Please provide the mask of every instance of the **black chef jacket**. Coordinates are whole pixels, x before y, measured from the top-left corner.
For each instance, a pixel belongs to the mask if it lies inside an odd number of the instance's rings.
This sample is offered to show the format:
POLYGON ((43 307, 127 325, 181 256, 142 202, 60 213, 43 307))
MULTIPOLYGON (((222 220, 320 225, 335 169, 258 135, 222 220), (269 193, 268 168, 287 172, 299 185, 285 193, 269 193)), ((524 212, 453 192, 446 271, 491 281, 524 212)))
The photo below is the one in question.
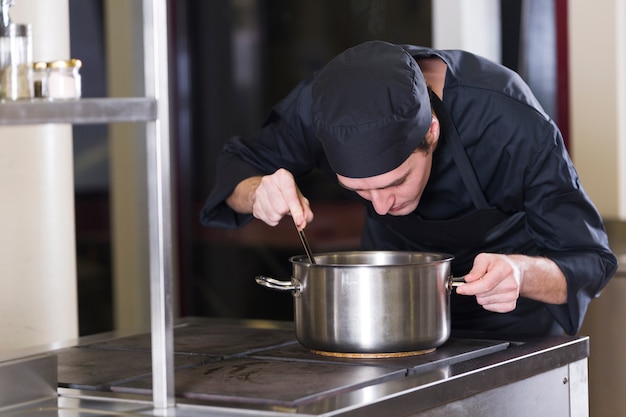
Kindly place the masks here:
MULTIPOLYGON (((368 201, 362 249, 440 251, 455 255, 452 265, 453 275, 463 275, 469 271, 473 257, 480 252, 517 253, 547 257, 558 265, 566 277, 568 289, 568 304, 551 306, 521 297, 515 311, 503 314, 486 311, 476 303, 474 297, 451 296, 452 330, 490 331, 508 335, 540 335, 563 332, 574 334, 579 330, 590 301, 599 294, 617 269, 617 260, 610 250, 602 219, 584 191, 555 124, 545 113, 528 87, 517 74, 488 60, 463 51, 446 51, 403 45, 415 58, 438 56, 448 64, 441 110, 452 124, 442 123, 441 137, 434 153, 430 178, 415 212, 401 219, 377 215, 368 201), (476 196, 469 192, 465 178, 470 170, 489 208, 516 226, 512 232, 492 237, 489 224, 478 234, 482 221, 473 222, 472 229, 464 229, 467 218, 477 211, 476 196), (421 239, 420 227, 406 227, 413 218, 435 231, 440 223, 442 239, 421 239), (462 169, 452 154, 451 138, 460 141, 470 166, 462 169), (481 244, 481 236, 491 239, 489 245, 481 244), (441 242, 454 241, 450 246, 441 242)), ((261 129, 251 137, 233 137, 226 143, 218 161, 216 183, 201 212, 201 222, 206 226, 239 227, 251 220, 252 216, 234 212, 224 202, 240 181, 251 176, 271 174, 279 168, 286 168, 298 179, 317 167, 337 179, 328 163, 320 142, 314 135, 311 124, 311 86, 314 76, 299 84, 289 95, 275 106, 261 129)))

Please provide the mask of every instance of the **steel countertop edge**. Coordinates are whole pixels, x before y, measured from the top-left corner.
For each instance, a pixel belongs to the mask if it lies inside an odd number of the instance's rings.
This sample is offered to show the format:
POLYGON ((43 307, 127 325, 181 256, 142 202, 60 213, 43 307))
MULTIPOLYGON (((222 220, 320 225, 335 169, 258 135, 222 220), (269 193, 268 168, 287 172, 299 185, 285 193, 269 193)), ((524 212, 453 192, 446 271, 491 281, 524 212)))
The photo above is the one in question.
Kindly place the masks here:
POLYGON ((298 409, 298 413, 329 416, 357 416, 362 417, 383 415, 385 410, 392 409, 399 415, 411 415, 437 407, 444 403, 452 402, 556 369, 589 357, 589 336, 553 336, 540 339, 512 342, 509 348, 477 358, 451 365, 445 369, 437 369, 427 372, 410 375, 403 379, 394 380, 358 390, 326 401, 322 404, 306 405, 298 409), (359 397, 368 397, 368 403, 357 408, 357 402, 359 397), (355 412, 347 411, 355 408, 355 412), (367 395, 360 395, 368 391, 367 395))

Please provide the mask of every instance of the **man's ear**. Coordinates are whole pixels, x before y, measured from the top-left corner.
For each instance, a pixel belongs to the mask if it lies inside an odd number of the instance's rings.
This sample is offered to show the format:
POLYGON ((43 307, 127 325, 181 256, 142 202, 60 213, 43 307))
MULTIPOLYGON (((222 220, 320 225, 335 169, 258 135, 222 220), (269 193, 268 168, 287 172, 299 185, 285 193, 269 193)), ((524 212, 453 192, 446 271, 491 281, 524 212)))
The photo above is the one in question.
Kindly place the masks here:
POLYGON ((440 135, 440 124, 437 117, 433 112, 430 126, 428 131, 426 135, 426 139, 429 145, 429 148, 433 150, 435 149, 439 139, 440 135))

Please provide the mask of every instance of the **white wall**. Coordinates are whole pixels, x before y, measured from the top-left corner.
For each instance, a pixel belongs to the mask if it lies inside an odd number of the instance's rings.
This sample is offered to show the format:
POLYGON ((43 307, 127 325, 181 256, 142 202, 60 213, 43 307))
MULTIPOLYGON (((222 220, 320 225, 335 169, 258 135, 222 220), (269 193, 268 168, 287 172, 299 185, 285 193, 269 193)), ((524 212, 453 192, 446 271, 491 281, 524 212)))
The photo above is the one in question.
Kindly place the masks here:
POLYGON ((607 0, 590 2, 586 0, 570 0, 569 5, 570 100, 571 140, 573 158, 584 187, 605 218, 626 219, 626 24, 626 3, 622 0, 607 0))
POLYGON ((500 9, 500 0, 437 0, 432 2, 433 34, 433 47, 437 49, 463 49, 483 56, 497 62, 501 62, 500 9))

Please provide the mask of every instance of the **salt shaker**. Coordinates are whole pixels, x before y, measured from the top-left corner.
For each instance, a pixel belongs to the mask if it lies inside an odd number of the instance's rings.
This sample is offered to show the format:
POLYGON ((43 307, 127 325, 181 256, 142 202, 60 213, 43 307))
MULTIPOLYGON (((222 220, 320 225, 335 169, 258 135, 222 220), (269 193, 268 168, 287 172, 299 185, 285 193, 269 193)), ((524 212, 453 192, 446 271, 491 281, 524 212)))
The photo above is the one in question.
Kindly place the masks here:
POLYGON ((68 60, 60 60, 49 62, 47 65, 48 70, 47 79, 47 97, 51 99, 77 99, 81 97, 81 80, 80 69, 83 63, 78 59, 72 59, 68 60))

